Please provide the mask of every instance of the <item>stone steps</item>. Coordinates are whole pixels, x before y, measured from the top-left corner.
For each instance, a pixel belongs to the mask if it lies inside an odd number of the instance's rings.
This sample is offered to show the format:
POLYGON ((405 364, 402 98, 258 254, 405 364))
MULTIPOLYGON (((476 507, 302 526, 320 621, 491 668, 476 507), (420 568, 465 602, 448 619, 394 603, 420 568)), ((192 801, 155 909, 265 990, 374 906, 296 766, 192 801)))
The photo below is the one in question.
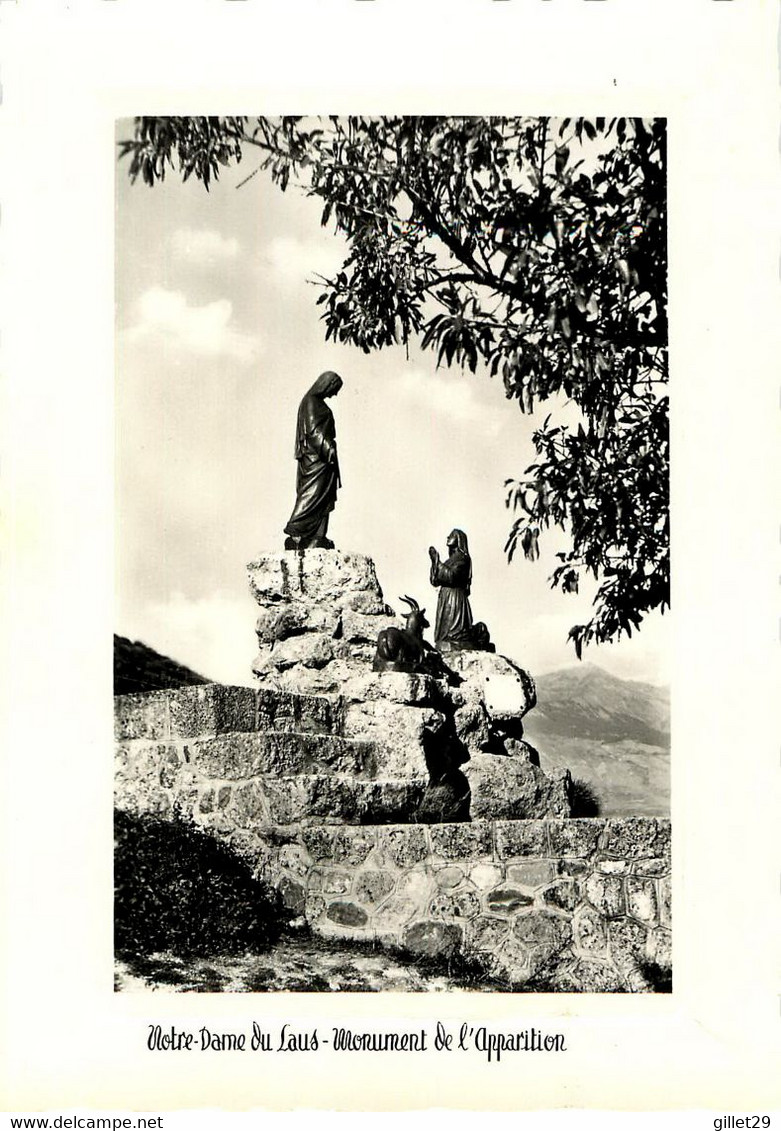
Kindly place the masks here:
MULTIPOLYGON (((255 779, 252 784, 254 799, 262 805, 263 824, 309 826, 336 825, 375 825, 407 823, 416 810, 424 790, 423 784, 401 779, 384 779, 365 781, 334 775, 301 775, 288 779, 269 778, 255 779)), ((256 812, 248 823, 254 826, 260 811, 256 812)))
POLYGON ((187 767, 190 772, 200 776, 228 781, 238 781, 262 775, 273 775, 279 778, 293 777, 301 774, 348 775, 359 779, 370 780, 378 776, 377 754, 374 743, 325 734, 274 731, 270 732, 236 732, 160 742, 150 742, 147 738, 117 742, 117 757, 120 765, 157 765, 162 774, 165 767, 187 767))
POLYGON ((344 737, 344 713, 341 701, 274 690, 204 685, 116 698, 116 803, 120 809, 171 815, 175 812, 218 830, 292 824, 323 824, 406 823, 417 808, 425 787, 425 774, 410 780, 377 742, 363 737, 344 737))
MULTIPOLYGON (((402 779, 358 777, 349 772, 293 773, 283 777, 278 770, 230 776, 237 766, 210 764, 209 760, 190 762, 183 756, 188 744, 129 742, 118 745, 115 780, 117 807, 128 811, 169 816, 175 812, 221 832, 278 825, 366 824, 407 823, 417 808, 425 788, 423 783, 402 779)), ((249 765, 238 767, 247 772, 249 765)))
POLYGON ((341 735, 343 730, 341 703, 332 699, 260 688, 208 684, 146 693, 115 697, 115 740, 122 741, 142 739, 160 741, 202 737, 235 732, 288 732, 341 735))

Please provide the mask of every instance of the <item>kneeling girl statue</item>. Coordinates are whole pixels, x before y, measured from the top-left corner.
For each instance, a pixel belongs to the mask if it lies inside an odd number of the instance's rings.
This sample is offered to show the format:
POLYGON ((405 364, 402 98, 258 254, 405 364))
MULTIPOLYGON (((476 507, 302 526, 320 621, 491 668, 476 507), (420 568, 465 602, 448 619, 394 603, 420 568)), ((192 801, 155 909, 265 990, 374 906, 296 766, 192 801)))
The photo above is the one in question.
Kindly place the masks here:
POLYGON ((466 535, 461 529, 454 529, 447 538, 448 558, 443 563, 435 547, 428 548, 431 562, 430 583, 440 589, 438 600, 435 625, 435 647, 441 652, 464 650, 494 650, 487 628, 481 621, 474 625, 469 598, 472 579, 472 564, 466 535))
POLYGON ((335 504, 337 491, 341 484, 337 452, 334 415, 324 400, 337 394, 343 385, 341 377, 332 370, 321 374, 302 399, 298 411, 295 450, 295 457, 298 463, 296 487, 296 500, 292 515, 284 529, 286 534, 285 549, 324 548, 332 549, 334 544, 327 536, 329 518, 335 504))

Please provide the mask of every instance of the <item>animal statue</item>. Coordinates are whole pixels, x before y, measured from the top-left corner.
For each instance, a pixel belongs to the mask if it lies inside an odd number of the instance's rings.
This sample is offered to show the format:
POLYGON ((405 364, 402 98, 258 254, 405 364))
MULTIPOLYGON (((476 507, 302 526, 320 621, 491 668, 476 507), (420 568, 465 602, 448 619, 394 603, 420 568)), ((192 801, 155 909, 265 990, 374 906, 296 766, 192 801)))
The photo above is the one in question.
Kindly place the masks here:
POLYGON ((402 614, 406 623, 403 629, 392 626, 379 631, 373 666, 374 671, 391 671, 418 672, 426 669, 426 653, 432 648, 423 638, 423 631, 430 626, 425 614, 425 609, 421 609, 415 599, 408 596, 398 598, 410 606, 410 612, 402 614))

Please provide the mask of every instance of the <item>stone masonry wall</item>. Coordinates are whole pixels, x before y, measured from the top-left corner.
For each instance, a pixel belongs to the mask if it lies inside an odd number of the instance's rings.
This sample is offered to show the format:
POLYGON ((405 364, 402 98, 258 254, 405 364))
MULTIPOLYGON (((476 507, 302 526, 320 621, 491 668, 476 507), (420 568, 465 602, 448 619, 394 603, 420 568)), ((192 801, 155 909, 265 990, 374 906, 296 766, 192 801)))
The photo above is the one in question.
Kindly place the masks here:
POLYGON ((383 752, 371 742, 344 737, 344 704, 328 699, 260 689, 208 686, 116 698, 116 802, 118 809, 189 821, 224 841, 261 877, 276 886, 290 909, 322 935, 379 942, 420 954, 475 957, 495 978, 570 991, 643 991, 653 987, 653 969, 670 966, 670 823, 657 819, 597 819, 475 820, 459 824, 419 825, 407 823, 422 781, 376 779, 383 752))
MULTIPOLYGON (((300 694, 275 680, 255 688, 207 685, 115 698, 115 798, 118 809, 194 823, 227 844, 259 877, 275 885, 293 914, 323 936, 378 942, 420 955, 474 958, 493 978, 538 990, 642 992, 656 988, 670 965, 670 825, 657 818, 576 820, 567 816, 563 782, 543 775, 521 737, 520 719, 533 702, 533 682, 505 658, 476 653, 457 658, 460 683, 453 689, 428 676, 374 672, 348 656, 339 695, 300 694), (471 820, 433 824, 415 823, 430 774, 428 748, 450 726, 467 756, 462 775, 469 791, 471 820)), ((311 595, 311 573, 302 573, 311 595)))
POLYGON ((315 931, 325 936, 378 941, 418 954, 474 957, 493 976, 512 983, 570 992, 644 992, 655 988, 660 973, 671 967, 670 902, 670 829, 668 821, 651 818, 631 819, 559 819, 473 822, 451 825, 278 829, 261 833, 250 851, 258 874, 276 884, 290 908, 305 918, 315 931))
POLYGON ((248 828, 268 825, 337 823, 406 822, 424 794, 425 780, 394 776, 382 760, 382 752, 374 742, 344 736, 343 703, 325 698, 259 689, 209 685, 115 698, 115 799, 118 807, 132 812, 183 817, 228 838, 248 828))

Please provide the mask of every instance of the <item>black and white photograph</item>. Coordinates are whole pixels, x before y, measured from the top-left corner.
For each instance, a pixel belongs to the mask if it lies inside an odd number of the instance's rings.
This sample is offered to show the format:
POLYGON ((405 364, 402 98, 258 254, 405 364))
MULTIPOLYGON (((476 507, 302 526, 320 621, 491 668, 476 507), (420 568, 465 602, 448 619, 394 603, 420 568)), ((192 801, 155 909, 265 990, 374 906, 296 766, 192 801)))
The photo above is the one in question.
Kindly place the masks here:
POLYGON ((669 576, 666 121, 658 118, 325 117, 138 118, 117 124, 117 633, 115 637, 117 988, 217 991, 321 991, 668 992, 672 987, 668 650, 669 576))

